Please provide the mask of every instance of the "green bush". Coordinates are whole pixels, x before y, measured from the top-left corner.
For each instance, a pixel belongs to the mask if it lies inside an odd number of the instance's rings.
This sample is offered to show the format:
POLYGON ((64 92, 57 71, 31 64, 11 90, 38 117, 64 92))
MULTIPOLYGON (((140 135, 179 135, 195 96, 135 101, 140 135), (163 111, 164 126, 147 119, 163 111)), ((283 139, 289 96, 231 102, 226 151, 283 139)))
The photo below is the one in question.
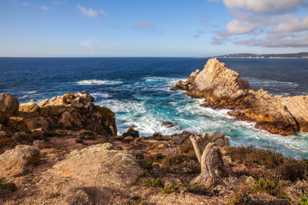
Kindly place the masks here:
POLYGON ((145 178, 143 182, 144 186, 151 187, 163 187, 163 185, 162 181, 158 178, 147 178, 146 180, 145 178))
POLYGON ((5 179, 0 179, 0 195, 5 194, 12 192, 15 192, 17 189, 16 185, 13 183, 9 183, 4 180, 5 179))
POLYGON ((253 187, 252 188, 252 192, 264 192, 277 197, 282 198, 287 198, 285 193, 282 190, 282 185, 279 180, 275 179, 274 179, 261 178, 257 179, 253 187))
POLYGON ((165 185, 161 190, 162 193, 166 194, 170 194, 176 192, 178 190, 178 186, 174 183, 167 183, 169 184, 165 184, 165 185))
POLYGON ((302 196, 299 201, 298 205, 308 205, 308 194, 306 194, 302 196))

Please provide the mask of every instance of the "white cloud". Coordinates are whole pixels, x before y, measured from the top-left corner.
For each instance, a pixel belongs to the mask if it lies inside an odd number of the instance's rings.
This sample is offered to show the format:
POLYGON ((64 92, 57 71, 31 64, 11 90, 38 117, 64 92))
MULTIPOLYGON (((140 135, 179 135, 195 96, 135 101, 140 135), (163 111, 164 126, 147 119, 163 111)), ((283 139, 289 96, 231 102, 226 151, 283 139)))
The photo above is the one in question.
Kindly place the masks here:
POLYGON ((274 26, 273 31, 274 32, 289 32, 287 33, 294 32, 299 32, 303 31, 308 30, 308 16, 301 18, 293 16, 287 16, 280 22, 274 26))
POLYGON ((225 25, 225 29, 216 32, 213 38, 213 44, 222 44, 226 42, 230 42, 234 44, 239 44, 247 46, 274 47, 308 47, 308 16, 302 16, 299 10, 295 8, 301 8, 307 11, 308 0, 223 0, 225 5, 232 12, 230 14, 235 18, 225 25))
POLYGON ((302 32, 304 33, 300 33, 289 35, 291 34, 285 33, 269 33, 263 37, 250 38, 250 39, 238 41, 235 43, 247 46, 263 47, 278 48, 287 48, 285 47, 292 48, 307 48, 308 46, 308 33, 306 32, 302 32))
POLYGON ((101 16, 105 15, 105 12, 102 10, 97 10, 92 8, 88 8, 80 5, 78 5, 78 8, 83 15, 90 17, 94 17, 101 16))
POLYGON ((248 21, 241 21, 237 19, 235 19, 231 21, 227 24, 227 30, 228 34, 244 34, 249 33, 255 30, 256 28, 256 24, 248 21))
POLYGON ((296 8, 296 7, 304 4, 307 3, 306 0, 224 0, 224 3, 228 8, 233 9, 242 9, 258 13, 279 12, 288 11, 288 10, 296 8))

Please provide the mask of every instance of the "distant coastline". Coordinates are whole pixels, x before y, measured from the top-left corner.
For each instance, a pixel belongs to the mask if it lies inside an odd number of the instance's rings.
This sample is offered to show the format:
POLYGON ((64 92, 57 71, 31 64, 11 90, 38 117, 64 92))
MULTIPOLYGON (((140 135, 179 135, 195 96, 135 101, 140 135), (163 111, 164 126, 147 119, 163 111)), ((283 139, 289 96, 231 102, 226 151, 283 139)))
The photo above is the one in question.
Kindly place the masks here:
POLYGON ((217 58, 232 58, 251 59, 308 59, 308 52, 301 52, 299 53, 294 53, 276 54, 257 54, 247 53, 229 54, 225 55, 215 56, 217 58))

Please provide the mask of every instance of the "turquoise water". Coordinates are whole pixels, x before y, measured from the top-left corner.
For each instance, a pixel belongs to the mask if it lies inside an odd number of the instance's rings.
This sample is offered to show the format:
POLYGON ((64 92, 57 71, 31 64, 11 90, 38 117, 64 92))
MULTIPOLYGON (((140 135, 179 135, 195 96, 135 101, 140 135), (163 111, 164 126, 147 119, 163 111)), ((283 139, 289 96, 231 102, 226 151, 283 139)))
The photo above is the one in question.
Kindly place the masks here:
MULTIPOLYGON (((238 146, 242 145, 253 146, 274 150, 288 156, 298 158, 308 158, 308 134, 302 134, 295 136, 284 137, 270 134, 254 128, 254 124, 235 120, 227 114, 228 110, 215 110, 200 106, 200 101, 189 97, 179 91, 171 91, 170 87, 179 79, 183 79, 196 68, 200 68, 206 63, 206 59, 185 58, 130 58, 56 59, 0 59, 0 92, 9 92, 19 96, 20 101, 38 100, 62 94, 70 91, 74 92, 84 90, 90 92, 96 99, 97 104, 109 107, 116 113, 119 132, 123 132, 130 126, 135 125, 143 136, 149 136, 156 132, 164 134, 171 134, 181 132, 185 130, 195 132, 223 132, 229 137, 232 144, 238 146), (164 121, 172 122, 175 126, 170 128, 163 126, 164 121)), ((308 72, 308 60, 302 60, 229 60, 228 64, 242 73, 244 78, 249 80, 253 87, 266 89, 277 94, 287 95, 292 94, 305 94, 308 90, 307 86, 308 72)))

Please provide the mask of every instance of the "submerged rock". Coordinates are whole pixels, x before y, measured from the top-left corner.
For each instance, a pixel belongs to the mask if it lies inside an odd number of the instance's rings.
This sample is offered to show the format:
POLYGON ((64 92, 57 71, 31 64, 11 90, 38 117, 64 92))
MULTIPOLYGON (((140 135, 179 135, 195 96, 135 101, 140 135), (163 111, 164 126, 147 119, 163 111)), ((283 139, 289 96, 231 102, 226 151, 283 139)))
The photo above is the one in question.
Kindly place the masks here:
POLYGON ((176 88, 186 90, 188 95, 205 99, 205 105, 216 108, 227 108, 232 110, 229 114, 236 117, 238 119, 256 122, 256 127, 263 129, 275 134, 286 135, 293 134, 302 131, 308 131, 308 103, 307 96, 300 96, 288 97, 274 96, 263 90, 256 90, 250 89, 248 82, 241 79, 239 74, 228 67, 217 59, 210 59, 207 63, 202 71, 194 71, 186 80, 177 82, 176 88))
POLYGON ((162 126, 169 128, 173 127, 176 125, 172 122, 168 121, 163 121, 162 124, 162 126))

